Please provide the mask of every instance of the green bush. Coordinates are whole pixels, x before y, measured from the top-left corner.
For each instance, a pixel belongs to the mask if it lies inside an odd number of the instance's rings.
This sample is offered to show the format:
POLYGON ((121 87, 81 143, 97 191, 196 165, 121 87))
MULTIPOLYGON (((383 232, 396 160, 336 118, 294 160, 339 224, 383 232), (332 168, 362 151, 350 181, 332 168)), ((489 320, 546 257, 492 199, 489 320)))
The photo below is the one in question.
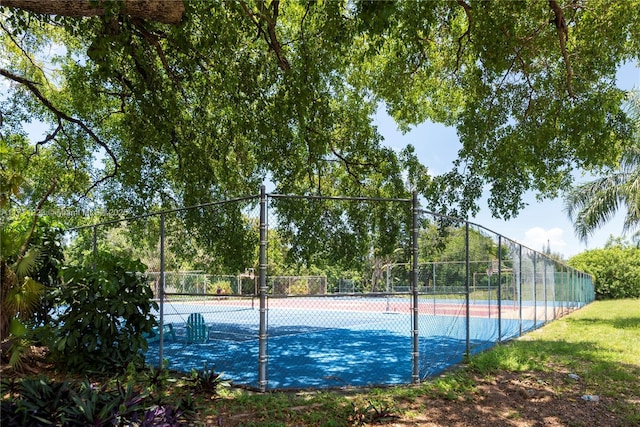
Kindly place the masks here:
POLYGON ((231 282, 227 280, 221 280, 214 282, 207 284, 207 294, 217 294, 230 295, 234 293, 233 288, 232 290, 231 282))
POLYGON ((144 352, 147 348, 147 342, 143 335, 150 332, 156 322, 151 313, 151 309, 157 309, 157 304, 152 301, 152 290, 147 284, 142 274, 145 269, 143 263, 105 253, 99 253, 96 257, 87 259, 87 267, 63 267, 62 274, 64 284, 61 288, 60 299, 64 305, 64 310, 57 320, 54 338, 54 343, 50 346, 52 357, 69 370, 81 372, 110 372, 125 368, 129 363, 144 364, 144 352))
POLYGON ((304 279, 296 279, 289 287, 288 293, 292 295, 304 295, 309 293, 307 281, 304 279))
POLYGON ((588 250, 571 258, 568 262, 571 266, 589 273, 595 277, 594 284, 597 299, 607 299, 640 298, 640 248, 618 243, 614 245, 609 243, 604 249, 588 250))

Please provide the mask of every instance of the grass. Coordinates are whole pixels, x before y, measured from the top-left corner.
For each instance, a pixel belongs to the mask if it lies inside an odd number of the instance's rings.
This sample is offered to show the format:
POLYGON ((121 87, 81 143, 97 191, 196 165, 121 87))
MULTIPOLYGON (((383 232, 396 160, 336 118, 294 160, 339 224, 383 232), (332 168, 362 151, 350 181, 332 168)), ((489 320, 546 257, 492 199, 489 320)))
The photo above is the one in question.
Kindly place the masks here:
POLYGON ((609 385, 617 391, 616 386, 622 380, 636 379, 635 384, 622 384, 625 388, 631 386, 636 392, 640 391, 640 384, 637 380, 637 372, 640 367, 640 352, 637 344, 640 339, 640 300, 617 300, 613 301, 598 301, 564 318, 546 325, 544 328, 534 331, 507 345, 473 357, 470 364, 474 368, 482 372, 490 373, 492 369, 504 369, 509 371, 550 369, 555 364, 565 366, 594 384, 605 383, 613 379, 609 385))
MULTIPOLYGON (((585 392, 617 398, 615 410, 628 425, 640 423, 637 403, 625 400, 625 396, 635 399, 640 398, 640 351, 637 344, 640 340, 640 300, 618 300, 614 301, 598 301, 521 338, 470 358, 468 364, 460 369, 419 385, 368 390, 351 393, 328 392, 251 394, 244 391, 226 391, 221 398, 211 402, 202 413, 210 420, 234 420, 243 425, 322 425, 326 426, 359 425, 376 422, 377 418, 384 421, 384 414, 410 418, 421 410, 417 403, 422 396, 455 401, 469 399, 475 391, 474 379, 477 375, 490 377, 500 371, 515 372, 557 371, 577 374, 584 382, 585 392), (246 423, 241 422, 243 415, 247 417, 246 423)), ((557 394, 564 391, 558 385, 557 394)))

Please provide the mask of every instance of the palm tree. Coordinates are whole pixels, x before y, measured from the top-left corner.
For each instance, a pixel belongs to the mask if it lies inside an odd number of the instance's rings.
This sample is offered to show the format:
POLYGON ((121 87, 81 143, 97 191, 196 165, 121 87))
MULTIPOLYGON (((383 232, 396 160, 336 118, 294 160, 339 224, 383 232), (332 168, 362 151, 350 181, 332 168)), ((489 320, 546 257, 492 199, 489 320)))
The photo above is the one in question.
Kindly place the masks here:
POLYGON ((636 90, 629 93, 628 108, 628 114, 632 121, 635 143, 625 149, 621 155, 618 166, 608 175, 580 185, 570 190, 565 199, 565 208, 573 222, 576 235, 585 242, 593 232, 612 219, 622 207, 626 207, 623 229, 623 234, 631 231, 640 225, 640 92, 636 90))
MULTIPOLYGON (((10 357, 10 365, 18 367, 22 364, 22 355, 28 347, 27 330, 23 322, 27 321, 34 311, 43 291, 43 285, 32 278, 32 273, 37 269, 42 252, 38 247, 32 244, 32 240, 36 227, 39 212, 45 202, 54 190, 57 184, 55 179, 50 188, 37 205, 31 224, 26 233, 7 221, 0 222, 0 347, 3 353, 8 350, 10 357)), ((10 166, 0 168, 0 210, 9 209, 12 196, 19 195, 24 181, 21 174, 10 166)))

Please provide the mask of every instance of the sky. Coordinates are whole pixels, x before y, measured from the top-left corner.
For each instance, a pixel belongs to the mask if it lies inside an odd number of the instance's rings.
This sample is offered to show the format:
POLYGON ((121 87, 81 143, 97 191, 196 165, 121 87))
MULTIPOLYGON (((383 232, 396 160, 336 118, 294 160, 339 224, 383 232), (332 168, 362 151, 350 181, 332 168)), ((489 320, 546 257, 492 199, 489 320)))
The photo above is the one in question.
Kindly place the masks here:
MULTIPOLYGON (((624 215, 619 214, 611 221, 591 235, 586 243, 576 237, 572 223, 564 209, 564 202, 562 198, 540 201, 536 200, 535 193, 530 192, 525 195, 525 201, 528 205, 514 219, 506 220, 493 218, 485 200, 481 201, 479 214, 469 220, 537 251, 541 251, 549 245, 553 253, 560 253, 566 259, 586 250, 604 247, 610 236, 622 236, 624 215)), ((461 145, 455 129, 438 124, 426 123, 416 127, 406 134, 401 134, 392 118, 380 110, 374 119, 374 123, 385 140, 385 144, 394 149, 399 150, 409 144, 413 145, 419 159, 434 175, 449 171, 461 145)), ((617 77, 617 86, 625 90, 640 89, 640 67, 634 64, 627 64, 620 68, 617 77)), ((588 182, 592 176, 578 177, 577 183, 588 182)), ((422 206, 428 210, 429 206, 422 206)))

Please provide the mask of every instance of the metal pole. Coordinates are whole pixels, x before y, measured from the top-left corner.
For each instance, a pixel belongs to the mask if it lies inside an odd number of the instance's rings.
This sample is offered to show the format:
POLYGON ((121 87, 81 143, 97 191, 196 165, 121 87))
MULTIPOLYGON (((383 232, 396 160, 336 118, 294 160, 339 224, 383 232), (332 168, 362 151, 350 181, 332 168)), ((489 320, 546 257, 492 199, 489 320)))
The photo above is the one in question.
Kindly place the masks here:
POLYGON ((432 262, 433 280, 433 314, 435 317, 436 313, 436 265, 436 261, 432 262))
POLYGON ((465 323, 466 327, 466 357, 470 357, 470 294, 469 296, 470 288, 470 274, 469 251, 469 223, 467 220, 465 223, 465 293, 466 315, 465 323))
POLYGON ((522 245, 519 245, 519 260, 518 285, 517 283, 518 288, 518 292, 519 326, 519 336, 523 335, 522 334, 522 308, 523 310, 522 303, 522 249, 522 245))
POLYGON ((491 318, 491 275, 492 273, 489 269, 489 273, 487 275, 488 293, 487 297, 488 307, 488 318, 491 318))
POLYGON ((267 310, 266 301, 267 285, 266 287, 267 261, 266 251, 267 243, 267 232, 266 215, 267 199, 264 184, 260 189, 260 223, 259 227, 260 231, 259 256, 259 283, 260 313, 259 336, 259 373, 258 384, 260 391, 265 392, 267 388, 267 366, 268 362, 267 347, 267 329, 266 318, 267 310))
POLYGON ((413 213, 412 226, 412 267, 411 276, 413 299, 413 319, 412 323, 413 343, 413 358, 412 381, 415 385, 420 382, 419 369, 419 309, 418 303, 419 301, 418 294, 418 254, 419 250, 418 241, 418 237, 419 233, 418 228, 418 197, 417 192, 413 191, 412 208, 413 213))
POLYGON ((564 286, 566 279, 566 274, 565 267, 563 264, 560 268, 560 279, 558 285, 556 288, 557 295, 556 299, 556 303, 559 296, 559 308, 560 312, 559 313, 560 317, 564 317, 564 286))
POLYGON ((543 288, 544 312, 544 323, 546 324, 548 321, 548 317, 547 313, 548 309, 547 292, 547 260, 546 255, 543 259, 543 288))
POLYGON ((500 234, 498 237, 498 261, 497 284, 497 288, 498 310, 498 342, 501 342, 502 332, 501 324, 502 322, 502 295, 501 291, 502 285, 501 275, 502 265, 502 239, 500 234))
POLYGON ((163 212, 160 217, 160 266, 159 289, 159 296, 160 300, 159 307, 159 357, 158 368, 162 370, 163 364, 163 332, 164 310, 165 288, 165 215, 163 212))
POLYGON ((537 330, 537 252, 533 252, 533 295, 534 317, 534 321, 533 328, 537 330))
POLYGON ((386 275, 386 292, 388 293, 390 290, 390 266, 391 265, 387 264, 385 269, 386 275))

